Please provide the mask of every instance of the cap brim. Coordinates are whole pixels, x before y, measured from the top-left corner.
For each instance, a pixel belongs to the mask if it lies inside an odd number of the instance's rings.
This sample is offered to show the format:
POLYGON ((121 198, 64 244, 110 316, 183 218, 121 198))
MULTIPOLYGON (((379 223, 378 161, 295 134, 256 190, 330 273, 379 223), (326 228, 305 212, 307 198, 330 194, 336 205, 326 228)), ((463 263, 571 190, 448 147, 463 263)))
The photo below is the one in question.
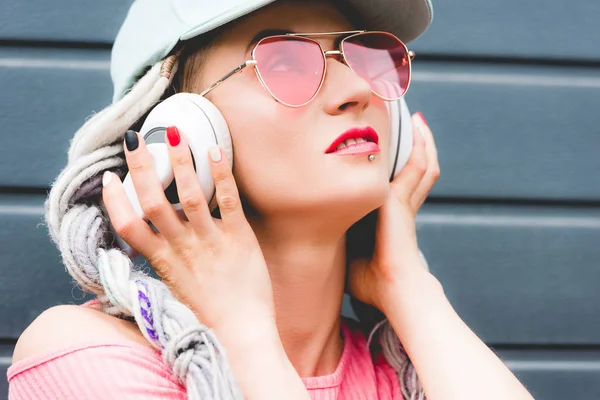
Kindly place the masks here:
MULTIPOLYGON (((367 26, 358 28, 364 28, 382 30, 392 33, 407 43, 417 38, 429 27, 433 17, 433 12, 430 0, 337 0, 341 2, 346 2, 356 9, 367 26)), ((189 30, 180 36, 180 40, 185 41, 210 31, 255 11, 277 0, 261 0, 253 2, 251 6, 239 7, 231 9, 208 22, 197 26, 189 30)))
POLYGON ((346 0, 355 8, 368 26, 365 28, 388 31, 399 37, 403 42, 407 43, 415 39, 427 30, 433 18, 433 9, 430 0, 346 0))
POLYGON ((242 5, 232 8, 207 22, 194 27, 181 35, 180 40, 185 41, 222 26, 237 19, 253 12, 267 5, 276 1, 277 0, 260 0, 251 2, 250 5, 242 5))

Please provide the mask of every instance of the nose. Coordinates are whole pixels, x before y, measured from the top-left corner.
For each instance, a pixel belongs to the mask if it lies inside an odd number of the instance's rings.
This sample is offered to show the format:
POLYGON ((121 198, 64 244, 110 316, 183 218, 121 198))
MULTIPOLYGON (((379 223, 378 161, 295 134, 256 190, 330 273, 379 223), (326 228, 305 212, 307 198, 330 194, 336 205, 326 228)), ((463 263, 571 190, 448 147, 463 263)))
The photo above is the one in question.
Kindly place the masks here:
POLYGON ((347 112, 359 112, 365 110, 370 105, 371 97, 371 88, 368 82, 356 74, 347 65, 336 59, 327 57, 327 70, 322 89, 323 96, 325 100, 325 111, 333 116, 347 112))

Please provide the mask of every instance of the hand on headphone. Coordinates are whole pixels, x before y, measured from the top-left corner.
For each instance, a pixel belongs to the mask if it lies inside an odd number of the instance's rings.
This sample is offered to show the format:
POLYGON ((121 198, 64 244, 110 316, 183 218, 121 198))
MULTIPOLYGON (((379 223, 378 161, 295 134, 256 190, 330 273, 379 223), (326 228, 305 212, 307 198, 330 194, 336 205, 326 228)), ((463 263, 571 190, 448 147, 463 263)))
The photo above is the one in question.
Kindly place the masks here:
POLYGON ((406 165, 390 184, 390 193, 384 204, 379 210, 377 224, 375 252, 372 260, 360 259, 355 261, 350 268, 348 281, 351 294, 358 299, 377 308, 385 314, 386 296, 398 293, 398 283, 428 272, 421 257, 417 243, 415 218, 418 211, 424 202, 440 174, 437 151, 432 133, 421 114, 417 113, 412 117, 413 127, 413 147, 411 156, 406 165))
POLYGON ((123 240, 145 257, 178 299, 189 306, 203 323, 214 330, 225 345, 229 341, 240 341, 239 332, 247 332, 250 325, 255 334, 260 331, 266 335, 276 332, 272 288, 265 260, 255 235, 245 217, 229 161, 221 148, 215 146, 206 154, 216 189, 216 198, 221 214, 221 220, 212 217, 193 165, 188 143, 175 127, 169 127, 166 136, 169 156, 177 184, 178 196, 188 221, 181 219, 166 197, 162 186, 153 167, 151 154, 140 135, 130 130, 126 135, 126 158, 131 178, 144 214, 159 232, 155 232, 135 211, 128 199, 123 185, 116 175, 108 172, 104 176, 103 200, 114 229, 123 240))

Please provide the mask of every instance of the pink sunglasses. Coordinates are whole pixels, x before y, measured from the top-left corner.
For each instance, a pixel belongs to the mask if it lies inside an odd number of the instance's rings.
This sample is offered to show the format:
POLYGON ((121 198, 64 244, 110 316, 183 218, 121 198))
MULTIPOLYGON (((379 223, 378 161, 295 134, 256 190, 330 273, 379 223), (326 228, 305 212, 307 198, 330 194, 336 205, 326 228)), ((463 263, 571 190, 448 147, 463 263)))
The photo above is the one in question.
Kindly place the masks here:
POLYGON ((395 36, 387 32, 359 30, 355 31, 320 33, 293 33, 265 37, 257 43, 252 51, 252 59, 245 62, 221 78, 200 94, 204 96, 227 79, 250 65, 254 65, 259 79, 264 88, 279 102, 290 107, 300 107, 307 104, 316 97, 323 84, 326 72, 326 56, 338 56, 354 72, 369 83, 373 94, 386 101, 394 101, 402 97, 408 89, 411 78, 411 61, 415 56, 414 52, 408 50, 405 44, 395 36), (324 51, 319 42, 308 37, 339 36, 348 35, 340 42, 338 50, 324 51))

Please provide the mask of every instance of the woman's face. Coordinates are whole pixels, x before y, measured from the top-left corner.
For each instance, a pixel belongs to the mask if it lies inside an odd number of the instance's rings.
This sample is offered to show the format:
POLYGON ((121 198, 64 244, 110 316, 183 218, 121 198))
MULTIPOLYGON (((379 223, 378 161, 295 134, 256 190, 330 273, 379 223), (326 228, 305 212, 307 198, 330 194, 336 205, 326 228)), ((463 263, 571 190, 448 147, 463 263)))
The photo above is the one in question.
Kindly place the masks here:
MULTIPOLYGON (((209 94, 208 98, 220 109, 230 127, 234 151, 234 172, 240 192, 261 215, 266 217, 299 212, 318 215, 359 218, 382 204, 389 190, 388 166, 389 119, 385 103, 372 94, 368 83, 334 57, 328 57, 326 75, 320 92, 309 104, 298 108, 292 108, 277 102, 262 86, 252 66, 230 78, 209 94), (367 155, 347 155, 327 154, 326 150, 336 138, 349 129, 370 127, 378 133, 381 151, 372 162, 367 155)), ((266 29, 274 29, 292 32, 322 32, 345 31, 356 28, 330 3, 307 1, 279 1, 235 23, 232 28, 221 35, 208 53, 206 62, 193 87, 200 91, 241 63, 252 58, 248 46, 257 33, 266 29)), ((325 50, 334 50, 334 37, 316 38, 325 50)))

